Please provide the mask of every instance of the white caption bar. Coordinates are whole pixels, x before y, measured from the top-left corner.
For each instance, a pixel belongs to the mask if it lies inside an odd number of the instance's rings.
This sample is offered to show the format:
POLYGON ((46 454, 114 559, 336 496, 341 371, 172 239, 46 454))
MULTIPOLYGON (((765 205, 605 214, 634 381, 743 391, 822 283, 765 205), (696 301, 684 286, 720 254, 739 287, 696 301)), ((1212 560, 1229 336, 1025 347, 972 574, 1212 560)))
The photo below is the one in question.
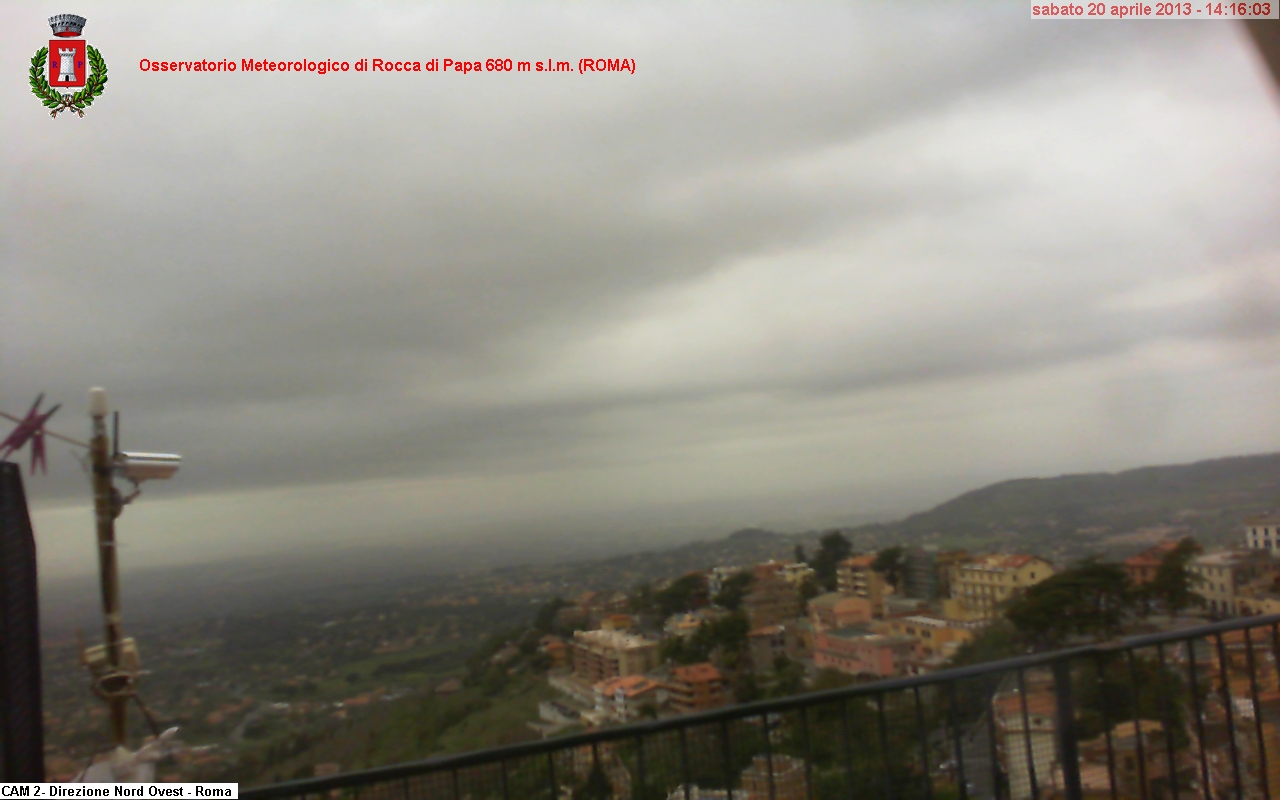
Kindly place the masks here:
POLYGON ((1095 2, 1047 2, 1031 0, 1031 17, 1038 19, 1120 20, 1126 19, 1209 20, 1280 19, 1280 0, 1263 0, 1255 2, 1140 2, 1127 4, 1095 2))
POLYGON ((119 783, 113 784, 91 783, 0 783, 0 798, 224 798, 239 799, 238 783, 119 783))

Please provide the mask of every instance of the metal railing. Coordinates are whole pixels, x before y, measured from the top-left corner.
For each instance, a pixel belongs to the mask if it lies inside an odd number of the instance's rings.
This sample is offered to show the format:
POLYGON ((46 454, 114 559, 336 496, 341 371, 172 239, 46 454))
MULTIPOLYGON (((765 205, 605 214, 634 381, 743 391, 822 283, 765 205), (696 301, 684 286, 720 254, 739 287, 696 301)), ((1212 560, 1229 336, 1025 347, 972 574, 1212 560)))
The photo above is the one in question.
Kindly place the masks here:
POLYGON ((245 800, 301 797, 478 800, 485 798, 614 798, 618 800, 809 800, 844 798, 1043 800, 1093 798, 1280 799, 1280 615, 1252 617, 777 699, 350 773, 244 789, 245 800))

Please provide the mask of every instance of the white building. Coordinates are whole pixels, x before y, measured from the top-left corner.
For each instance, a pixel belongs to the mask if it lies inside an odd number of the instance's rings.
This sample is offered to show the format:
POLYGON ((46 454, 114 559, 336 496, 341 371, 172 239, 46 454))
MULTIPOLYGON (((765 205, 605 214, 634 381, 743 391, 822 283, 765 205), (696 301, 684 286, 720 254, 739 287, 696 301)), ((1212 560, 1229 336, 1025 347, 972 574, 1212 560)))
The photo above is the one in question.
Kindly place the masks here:
POLYGON ((1260 516, 1246 519, 1246 546, 1251 549, 1264 550, 1270 554, 1275 555, 1277 550, 1280 550, 1280 517, 1272 516, 1260 516))

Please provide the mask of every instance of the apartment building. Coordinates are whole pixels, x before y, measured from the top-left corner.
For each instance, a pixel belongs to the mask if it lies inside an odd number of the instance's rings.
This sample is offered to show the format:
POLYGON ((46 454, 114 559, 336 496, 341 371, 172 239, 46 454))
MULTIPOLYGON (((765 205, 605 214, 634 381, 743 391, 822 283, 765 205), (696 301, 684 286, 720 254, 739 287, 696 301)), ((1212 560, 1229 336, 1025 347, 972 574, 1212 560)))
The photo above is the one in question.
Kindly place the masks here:
POLYGON ((934 563, 937 580, 936 598, 947 598, 952 596, 951 585, 951 579, 958 565, 972 561, 973 557, 966 550, 960 549, 939 552, 935 557, 934 563))
POLYGON ((973 621, 994 619, 1001 614, 1002 605, 1019 593, 1051 576, 1054 572, 1053 565, 1041 557, 1024 554, 993 554, 953 565, 951 579, 951 597, 944 605, 944 617, 959 621, 973 621))
POLYGON ((885 595, 890 591, 889 587, 882 574, 871 567, 875 560, 875 555, 853 556, 841 562, 837 568, 838 593, 847 596, 864 598, 871 602, 874 616, 878 617, 883 615, 883 603, 885 595))
POLYGON ((658 664, 658 643, 640 636, 620 631, 605 630, 575 631, 573 640, 570 644, 570 658, 574 677, 589 684, 593 684, 611 678, 646 673, 658 664))
POLYGON ((880 678, 890 677, 907 673, 916 658, 915 640, 906 636, 889 636, 875 633, 863 627, 850 627, 838 630, 818 632, 815 636, 814 663, 819 669, 828 668, 853 675, 868 675, 880 678))
POLYGON ((762 570, 758 568, 756 572, 756 579, 743 601, 743 609, 753 629, 779 624, 797 618, 800 613, 800 600, 796 587, 789 583, 778 574, 778 570, 762 570))
POLYGON ((594 684, 596 713, 620 722, 625 722, 639 718, 647 705, 655 712, 669 701, 669 693, 666 686, 644 675, 627 675, 608 679, 594 684))
POLYGON ((1245 542, 1247 548, 1263 550, 1274 555, 1280 549, 1280 516, 1270 515, 1249 517, 1245 521, 1246 531, 1245 542))
POLYGON ((1005 687, 994 696, 992 706, 993 720, 1008 786, 1008 797, 1012 800, 1032 800, 1047 793, 1055 797, 1061 789, 1059 778, 1060 770, 1056 769, 1057 755, 1055 732, 1056 728, 1056 701, 1051 689, 1032 679, 1027 681, 1025 697, 1014 687, 1005 687))
POLYGON ((824 630, 841 628, 853 625, 869 623, 872 619, 874 611, 871 601, 866 598, 842 595, 836 591, 812 598, 808 604, 808 615, 814 630, 824 630))
POLYGON ((1240 600, 1251 593, 1245 591, 1247 587, 1267 578, 1271 568, 1271 558, 1267 549, 1246 549, 1219 551, 1204 554, 1192 560, 1187 569, 1196 577, 1193 590, 1206 600, 1205 610, 1214 616, 1222 617, 1239 616, 1242 612, 1240 600))
POLYGON ((762 627, 751 630, 748 635, 748 652, 754 669, 761 671, 772 669, 777 658, 782 655, 791 660, 803 659, 807 654, 799 624, 803 620, 793 620, 786 623, 762 627))
POLYGON ((712 709, 724 705, 726 701, 725 680, 719 671, 710 663, 705 662, 673 668, 668 686, 671 708, 680 713, 687 713, 712 709))
POLYGON ((802 562, 791 562, 787 563, 783 563, 778 575, 791 584, 797 587, 801 585, 807 580, 815 575, 815 570, 806 563, 802 562))

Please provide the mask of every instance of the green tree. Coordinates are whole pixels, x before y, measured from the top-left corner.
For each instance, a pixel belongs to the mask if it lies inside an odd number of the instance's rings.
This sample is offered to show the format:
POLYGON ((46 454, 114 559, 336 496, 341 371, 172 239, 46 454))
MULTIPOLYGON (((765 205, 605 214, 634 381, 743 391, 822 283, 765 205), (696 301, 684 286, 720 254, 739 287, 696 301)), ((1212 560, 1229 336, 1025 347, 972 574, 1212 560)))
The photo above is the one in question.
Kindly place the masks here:
POLYGON ((788 658, 784 655, 779 655, 773 663, 774 681, 768 693, 770 697, 786 697, 802 691, 805 672, 803 665, 788 658))
POLYGON ((1153 579, 1141 588, 1141 596, 1162 606, 1168 614, 1175 617, 1182 611, 1193 606, 1202 607, 1207 601, 1194 590, 1202 579, 1188 568, 1189 563, 1204 550, 1192 537, 1186 537, 1179 542, 1176 547, 1164 555, 1153 579))
POLYGON ((801 544, 796 544, 794 548, 794 561, 798 563, 808 563, 807 555, 804 546, 801 544))
POLYGON ((1057 646, 1070 636, 1086 636, 1101 640, 1114 636, 1120 631, 1126 613, 1134 607, 1134 593, 1122 565, 1103 561, 1095 555, 1029 588, 1009 602, 1005 615, 1024 639, 1036 647, 1049 648, 1057 646))
POLYGON ((502 665, 498 664, 492 664, 484 672, 480 682, 481 691, 487 696, 494 696, 501 692, 503 688, 507 685, 509 678, 506 668, 502 665))
POLYGON ((818 672, 811 684, 811 690, 816 692, 831 689, 842 688, 856 683, 855 677, 831 668, 822 668, 818 672))
POLYGON ((812 563, 819 584, 829 591, 834 591, 837 586, 838 564, 852 554, 852 546, 848 539, 838 530, 833 530, 821 536, 819 551, 815 556, 812 563))
POLYGON ((679 664, 691 664, 707 660, 707 652, 690 640, 680 636, 672 636, 662 641, 659 647, 659 655, 661 659, 679 664))
POLYGON ((906 551, 904 547, 895 545, 884 549, 879 552, 872 564, 872 569, 883 574, 887 582, 891 584, 896 590, 901 588, 906 569, 906 551))
POLYGON ((731 681, 735 700, 740 703, 751 702, 761 698, 762 694, 756 677, 749 670, 744 670, 731 681))
POLYGON ((735 669, 746 661, 745 655, 747 647, 750 626, 744 613, 738 610, 720 619, 704 623, 693 636, 693 643, 700 653, 706 653, 707 657, 698 660, 706 660, 714 654, 718 662, 727 669, 735 669))
POLYGON ((693 664, 715 659, 725 666, 734 667, 743 662, 743 655, 746 649, 749 624, 744 614, 740 611, 731 613, 720 619, 704 622, 690 638, 676 636, 665 639, 659 647, 659 656, 679 664, 693 664))
POLYGON ((654 599, 659 613, 665 618, 674 614, 689 611, 706 604, 707 585, 705 576, 699 573, 691 573, 675 580, 666 588, 656 593, 654 599))
POLYGON ((561 609, 571 604, 559 596, 555 596, 547 603, 542 606, 537 613, 532 627, 534 631, 541 635, 554 632, 557 612, 561 609))
POLYGON ((634 614, 657 614, 656 594, 650 584, 642 582, 634 587, 628 598, 628 610, 634 614))
POLYGON ((822 589, 818 584, 814 577, 810 576, 801 583, 798 590, 802 608, 801 609, 802 613, 807 613, 808 609, 808 602, 815 597, 822 593, 822 589))
POLYGON ((744 598, 754 580, 753 575, 749 572, 744 570, 727 578, 723 582, 719 591, 712 600, 715 604, 731 611, 736 611, 740 609, 744 598))

